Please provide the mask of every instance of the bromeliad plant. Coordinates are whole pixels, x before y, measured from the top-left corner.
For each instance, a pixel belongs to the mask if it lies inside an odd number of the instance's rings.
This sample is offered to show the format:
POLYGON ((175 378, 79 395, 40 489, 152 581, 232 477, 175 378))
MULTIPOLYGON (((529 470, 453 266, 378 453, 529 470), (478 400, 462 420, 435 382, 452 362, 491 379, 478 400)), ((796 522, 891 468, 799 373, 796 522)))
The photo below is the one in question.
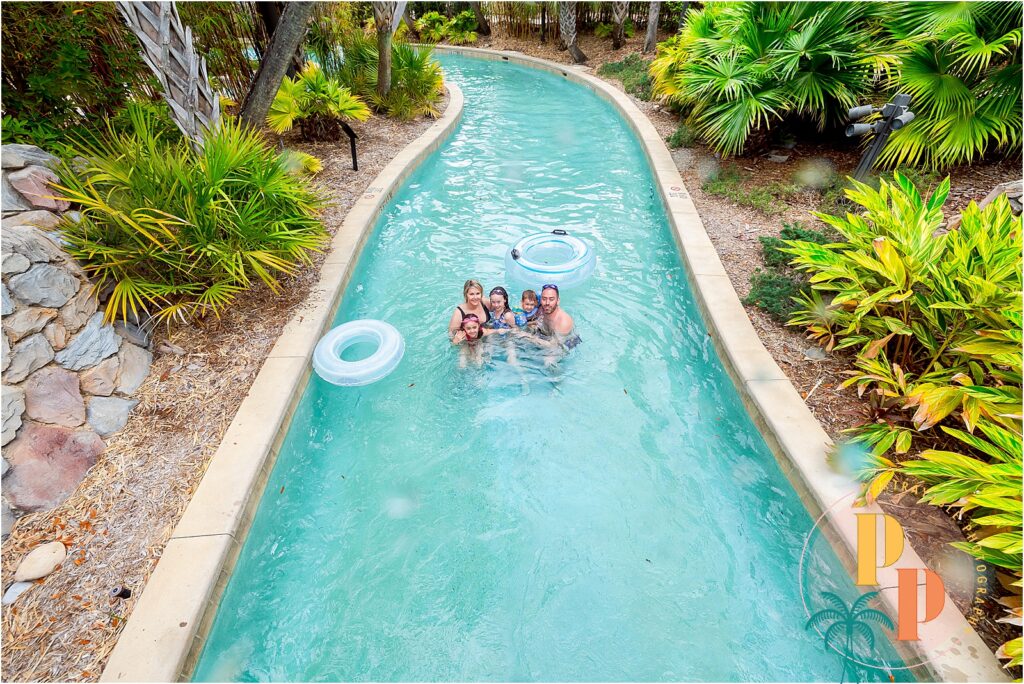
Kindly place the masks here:
POLYGON ((336 79, 327 76, 319 66, 309 61, 295 78, 285 77, 268 113, 267 122, 271 129, 278 133, 290 130, 295 124, 299 124, 304 140, 337 140, 341 133, 341 121, 364 121, 371 116, 370 110, 360 97, 354 95, 336 79))
POLYGON ((293 274, 301 264, 311 264, 311 252, 318 251, 328 236, 316 215, 324 203, 299 175, 290 172, 286 161, 265 142, 259 133, 228 119, 206 137, 199 153, 184 140, 164 141, 150 115, 140 108, 131 108, 132 129, 128 132, 110 131, 96 144, 82 142, 77 152, 85 158, 84 169, 61 168, 61 195, 80 206, 80 221, 66 220, 60 225, 70 253, 80 261, 99 289, 112 288, 105 310, 106 320, 153 316, 157 321, 185 320, 225 311, 237 294, 260 280, 276 293, 281 290, 280 276, 293 274))
MULTIPOLYGON (((846 196, 865 211, 840 217, 818 214, 819 218, 837 230, 846 241, 826 244, 790 240, 782 251, 793 255, 792 266, 809 274, 813 290, 789 324, 804 326, 810 336, 831 349, 855 348, 857 355, 848 382, 871 401, 872 421, 852 430, 852 440, 870 451, 860 469, 868 501, 878 496, 898 472, 915 477, 927 484, 924 500, 936 505, 955 506, 971 516, 972 540, 959 546, 976 557, 1012 572, 1008 587, 1020 594, 1022 519, 1021 513, 1022 291, 1021 272, 1022 224, 1003 195, 983 209, 971 203, 957 228, 944 233, 942 207, 950 189, 948 178, 925 200, 907 178, 897 173, 893 183, 882 181, 878 190, 854 181, 846 196), (933 434, 937 425, 943 434, 915 459, 897 462, 897 456, 910 452, 914 440, 933 434)), ((1010 622, 1021 623, 1019 596, 1006 599, 1010 622)), ((1000 652, 1019 664, 1020 640, 1006 644, 1000 652)))

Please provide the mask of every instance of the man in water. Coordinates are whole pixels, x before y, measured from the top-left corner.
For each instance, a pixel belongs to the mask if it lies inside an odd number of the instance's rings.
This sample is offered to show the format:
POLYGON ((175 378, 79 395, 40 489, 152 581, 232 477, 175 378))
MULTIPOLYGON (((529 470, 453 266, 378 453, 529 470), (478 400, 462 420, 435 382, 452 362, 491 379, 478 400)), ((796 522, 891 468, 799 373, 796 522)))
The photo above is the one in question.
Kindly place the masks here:
POLYGON ((546 340, 545 346, 550 346, 554 348, 563 347, 567 350, 576 346, 581 340, 574 332, 574 319, 559 306, 560 299, 558 285, 548 284, 542 287, 540 304, 541 310, 541 315, 537 330, 540 336, 546 340))

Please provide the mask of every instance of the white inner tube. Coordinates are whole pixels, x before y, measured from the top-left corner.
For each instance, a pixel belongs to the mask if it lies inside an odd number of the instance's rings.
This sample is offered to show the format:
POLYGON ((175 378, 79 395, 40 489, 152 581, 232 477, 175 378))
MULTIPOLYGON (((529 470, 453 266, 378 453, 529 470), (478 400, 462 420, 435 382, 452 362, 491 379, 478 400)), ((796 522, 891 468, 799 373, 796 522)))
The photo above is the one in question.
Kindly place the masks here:
POLYGON ((520 284, 536 287, 549 283, 557 285, 561 288, 575 286, 586 280, 592 273, 596 264, 596 255, 587 243, 580 239, 562 231, 530 235, 518 241, 514 247, 506 253, 506 272, 509 279, 520 284))
POLYGON ((318 343, 313 354, 313 368, 325 380, 339 386, 360 386, 375 382, 387 376, 397 367, 404 353, 404 340, 396 328, 386 322, 377 320, 357 320, 348 322, 331 329, 318 343), (343 351, 353 345, 362 342, 377 344, 377 350, 368 357, 357 361, 346 361, 341 358, 343 351))

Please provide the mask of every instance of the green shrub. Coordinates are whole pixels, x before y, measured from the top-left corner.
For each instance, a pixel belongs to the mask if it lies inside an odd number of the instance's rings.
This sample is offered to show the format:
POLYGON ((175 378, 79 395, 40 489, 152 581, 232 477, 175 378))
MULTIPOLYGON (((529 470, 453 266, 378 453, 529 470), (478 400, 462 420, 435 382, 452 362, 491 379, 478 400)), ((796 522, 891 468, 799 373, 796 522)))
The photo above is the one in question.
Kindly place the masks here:
POLYGON ((435 43, 444 40, 448 35, 448 31, 449 21, 445 16, 435 11, 429 11, 415 21, 416 30, 424 41, 435 43))
POLYGON ((200 153, 185 140, 163 141, 151 116, 140 108, 131 107, 132 132, 109 131, 95 146, 83 142, 77 152, 89 161, 80 176, 65 165, 59 172, 62 196, 81 207, 81 221, 64 220, 60 226, 70 250, 98 286, 114 285, 104 313, 107 320, 147 314, 166 322, 221 313, 241 291, 258 279, 278 293, 282 277, 311 262, 310 252, 318 250, 328 237, 316 215, 323 203, 302 177, 290 173, 281 157, 262 139, 261 134, 228 118, 207 137, 200 153))
POLYGON ((469 10, 461 12, 451 19, 447 26, 446 30, 448 42, 455 45, 469 44, 475 42, 478 37, 476 32, 477 26, 477 22, 474 13, 469 10))
POLYGON ((601 65, 598 69, 598 74, 602 76, 608 76, 616 78, 621 81, 626 92, 644 101, 649 101, 652 96, 652 80, 648 72, 650 60, 646 60, 638 54, 632 53, 622 60, 617 62, 609 62, 601 65))
POLYGON ((772 182, 761 185, 752 185, 750 179, 741 174, 734 165, 720 170, 716 175, 705 182, 702 187, 705 192, 728 199, 738 205, 751 208, 768 216, 774 216, 783 213, 786 208, 781 200, 793 194, 797 188, 777 182, 772 182))
MULTIPOLYGON (((595 26, 594 33, 595 37, 601 39, 610 38, 614 31, 614 24, 608 24, 600 22, 595 26)), ((635 26, 632 20, 628 18, 624 21, 623 28, 623 33, 626 38, 632 38, 635 33, 635 26)))
POLYGON ((786 241, 801 241, 819 244, 824 244, 833 241, 825 234, 817 230, 805 228, 798 222, 793 224, 785 223, 779 237, 769 236, 759 236, 759 241, 762 246, 763 258, 766 266, 777 269, 788 267, 791 256, 782 250, 786 245, 786 241))
POLYGON ((751 291, 743 300, 743 304, 755 306, 766 312, 772 319, 780 323, 785 323, 797 308, 796 298, 807 291, 808 287, 805 279, 795 275, 773 269, 756 269, 751 278, 751 291))
POLYGON ((376 43, 360 31, 348 31, 341 38, 345 61, 334 75, 354 93, 370 102, 376 110, 385 112, 390 116, 402 119, 411 119, 417 116, 439 117, 437 106, 443 95, 443 77, 440 65, 432 56, 432 47, 415 47, 406 43, 395 42, 392 46, 392 86, 388 96, 381 98, 376 92, 378 57, 376 43))
POLYGON ((340 122, 357 120, 362 122, 372 114, 362 99, 354 95, 336 79, 327 76, 319 66, 309 61, 301 72, 294 78, 285 77, 268 113, 267 124, 277 133, 288 131, 297 123, 302 131, 303 138, 307 140, 337 140, 341 134, 340 122))
POLYGON ((692 147, 696 141, 696 137, 692 129, 686 124, 681 122, 677 128, 666 140, 670 148, 675 149, 682 147, 692 147))

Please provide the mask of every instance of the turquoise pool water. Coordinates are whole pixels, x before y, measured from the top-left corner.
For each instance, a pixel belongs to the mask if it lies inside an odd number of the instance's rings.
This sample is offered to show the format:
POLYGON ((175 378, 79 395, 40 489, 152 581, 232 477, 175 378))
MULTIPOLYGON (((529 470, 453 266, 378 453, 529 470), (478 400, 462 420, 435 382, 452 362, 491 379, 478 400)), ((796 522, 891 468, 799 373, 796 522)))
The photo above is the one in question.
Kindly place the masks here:
MULTIPOLYGON (((442 55, 447 78, 458 83, 466 96, 465 118, 451 138, 410 179, 387 206, 357 266, 334 323, 367 316, 392 322, 406 337, 406 356, 392 376, 362 389, 333 387, 314 375, 296 413, 196 671, 196 681, 468 680, 800 680, 839 681, 841 662, 806 625, 796 577, 801 549, 812 522, 750 420, 719 361, 686 283, 686 276, 640 145, 614 108, 589 91, 554 75, 510 64, 442 55), (588 286, 563 293, 562 305, 575 317, 583 343, 553 369, 521 350, 518 367, 510 366, 500 343, 482 368, 460 369, 444 329, 466 278, 478 278, 488 288, 503 283, 503 251, 524 234, 563 227, 597 247, 599 264, 588 286)), ((815 546, 812 561, 842 595, 853 596, 849 580, 828 547, 815 546)))

